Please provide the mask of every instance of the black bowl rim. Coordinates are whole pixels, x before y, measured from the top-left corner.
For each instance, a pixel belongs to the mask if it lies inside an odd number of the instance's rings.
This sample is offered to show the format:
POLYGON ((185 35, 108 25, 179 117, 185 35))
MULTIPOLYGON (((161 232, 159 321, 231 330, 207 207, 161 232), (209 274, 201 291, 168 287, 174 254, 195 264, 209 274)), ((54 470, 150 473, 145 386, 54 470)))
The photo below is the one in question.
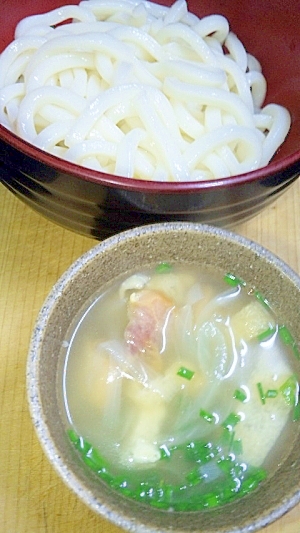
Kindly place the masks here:
POLYGON ((271 162, 266 166, 256 170, 242 174, 220 179, 185 182, 159 182, 147 180, 141 180, 103 173, 65 160, 43 150, 39 148, 18 136, 0 124, 0 139, 20 152, 25 156, 32 158, 38 162, 43 164, 60 173, 72 175, 76 178, 88 182, 95 183, 101 185, 135 192, 169 194, 197 193, 217 189, 224 189, 251 183, 265 179, 275 174, 279 174, 298 164, 300 172, 300 149, 293 153, 277 161, 271 162))

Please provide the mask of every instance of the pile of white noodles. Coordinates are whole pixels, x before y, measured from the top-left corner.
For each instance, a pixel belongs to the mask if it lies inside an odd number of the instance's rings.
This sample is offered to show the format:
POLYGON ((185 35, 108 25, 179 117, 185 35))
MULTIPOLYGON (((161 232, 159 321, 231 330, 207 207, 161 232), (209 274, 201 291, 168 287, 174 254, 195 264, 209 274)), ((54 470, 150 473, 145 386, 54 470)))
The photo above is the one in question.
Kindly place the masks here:
POLYGON ((286 109, 276 104, 263 105, 266 92, 266 81, 257 60, 247 52, 238 37, 230 31, 227 19, 217 14, 200 19, 188 11, 185 0, 177 0, 170 8, 143 0, 82 0, 78 6, 67 5, 46 14, 31 16, 21 21, 15 30, 15 39, 0 55, 0 122, 11 131, 44 150, 77 164, 108 173, 146 180, 169 181, 193 181, 227 177, 264 167, 284 140, 290 127, 290 115, 286 109))

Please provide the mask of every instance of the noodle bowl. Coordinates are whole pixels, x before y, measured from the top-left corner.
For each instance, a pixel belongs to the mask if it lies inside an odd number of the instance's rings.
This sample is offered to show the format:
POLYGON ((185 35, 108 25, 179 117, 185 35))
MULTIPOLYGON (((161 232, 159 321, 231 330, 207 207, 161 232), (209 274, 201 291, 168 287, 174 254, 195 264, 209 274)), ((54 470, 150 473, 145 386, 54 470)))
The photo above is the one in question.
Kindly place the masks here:
POLYGON ((188 11, 185 0, 178 0, 170 8, 145 1, 132 0, 109 2, 105 0, 84 0, 77 6, 67 6, 23 19, 17 26, 14 40, 0 55, 0 121, 5 127, 43 150, 80 165, 102 172, 145 180, 186 182, 222 178, 252 171, 267 165, 287 135, 291 121, 289 113, 284 107, 271 103, 263 107, 266 93, 266 82, 257 59, 247 52, 241 41, 229 29, 229 23, 223 15, 212 15, 200 18, 188 11))

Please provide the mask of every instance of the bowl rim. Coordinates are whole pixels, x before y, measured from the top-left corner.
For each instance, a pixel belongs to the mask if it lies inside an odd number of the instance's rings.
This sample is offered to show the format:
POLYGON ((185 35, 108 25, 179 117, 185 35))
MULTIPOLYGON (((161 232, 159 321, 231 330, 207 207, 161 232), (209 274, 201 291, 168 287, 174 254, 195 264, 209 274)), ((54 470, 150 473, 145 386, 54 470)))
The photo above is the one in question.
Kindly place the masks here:
POLYGON ((285 171, 298 163, 297 171, 300 171, 300 149, 293 153, 288 155, 277 161, 271 161, 267 166, 245 173, 228 177, 209 180, 184 182, 161 182, 150 180, 144 180, 103 173, 65 160, 41 149, 23 139, 0 124, 0 139, 20 152, 38 162, 48 166, 54 171, 71 175, 77 179, 102 185, 134 192, 154 193, 165 194, 188 194, 217 189, 225 189, 248 184, 268 178, 274 174, 278 174, 285 171))
MULTIPOLYGON (((212 235, 240 245, 260 256, 267 262, 271 263, 294 283, 300 292, 300 275, 278 256, 261 245, 228 229, 220 228, 205 224, 189 222, 161 222, 133 228, 111 236, 93 246, 72 263, 53 286, 45 300, 36 319, 30 342, 27 361, 26 372, 27 397, 31 419, 41 446, 52 466, 60 476, 65 483, 79 498, 84 503, 97 514, 123 529, 132 533, 161 533, 165 531, 149 525, 137 522, 134 517, 126 516, 111 508, 97 496, 93 496, 92 492, 86 488, 84 484, 62 459, 58 448, 52 438, 45 419, 39 391, 39 362, 43 339, 43 332, 60 297, 74 275, 76 275, 99 255, 132 237, 138 237, 150 233, 154 234, 166 231, 199 232, 212 235)), ((247 533, 256 531, 272 523, 296 506, 300 500, 300 488, 296 489, 291 495, 260 516, 249 518, 247 525, 235 526, 231 529, 225 530, 221 533, 247 533)))

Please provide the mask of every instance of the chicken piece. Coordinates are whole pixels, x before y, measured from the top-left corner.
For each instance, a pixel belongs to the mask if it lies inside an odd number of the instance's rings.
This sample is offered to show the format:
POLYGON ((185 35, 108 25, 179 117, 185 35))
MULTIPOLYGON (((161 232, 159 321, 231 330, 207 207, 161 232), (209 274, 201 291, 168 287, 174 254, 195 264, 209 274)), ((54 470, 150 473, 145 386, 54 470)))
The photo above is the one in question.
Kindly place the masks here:
POLYGON ((161 354, 163 351, 165 343, 165 332, 170 314, 173 308, 173 302, 159 292, 154 290, 142 289, 142 290, 131 294, 128 304, 128 315, 129 321, 125 330, 124 335, 125 340, 129 347, 131 355, 139 355, 143 354, 146 358, 147 363, 157 370, 161 370, 161 354))

